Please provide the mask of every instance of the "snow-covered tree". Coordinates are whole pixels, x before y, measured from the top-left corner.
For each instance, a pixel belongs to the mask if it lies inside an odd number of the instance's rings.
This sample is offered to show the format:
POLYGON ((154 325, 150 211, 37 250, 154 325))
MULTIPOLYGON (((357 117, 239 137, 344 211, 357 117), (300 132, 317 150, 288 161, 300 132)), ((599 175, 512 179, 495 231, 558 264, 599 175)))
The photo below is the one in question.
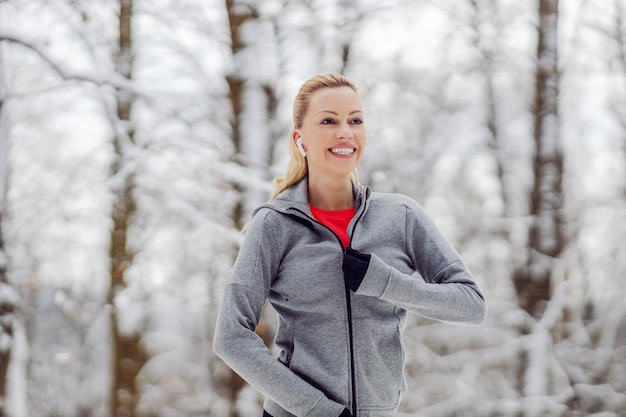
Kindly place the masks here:
POLYGON ((559 16, 557 0, 540 0, 538 6, 538 31, 535 94, 532 111, 534 120, 534 154, 532 163, 533 183, 530 193, 529 203, 531 222, 529 228, 527 244, 527 253, 522 265, 517 265, 513 278, 519 299, 520 306, 533 315, 539 317, 551 295, 551 287, 553 282, 554 264, 566 247, 566 237, 563 228, 563 204, 564 200, 562 183, 564 166, 560 132, 560 121, 558 108, 559 88, 558 32, 557 27, 559 16))
MULTIPOLYGON (((111 242, 110 250, 111 266, 111 281, 108 298, 109 305, 114 306, 111 313, 113 355, 112 359, 111 414, 136 417, 141 392, 137 377, 148 358, 141 341, 143 323, 134 321, 125 315, 131 315, 133 299, 123 304, 121 294, 128 286, 126 273, 133 263, 133 255, 128 236, 133 215, 136 210, 134 198, 135 174, 131 161, 135 144, 133 123, 131 116, 134 98, 129 91, 118 89, 115 94, 116 111, 112 120, 114 127, 114 135, 113 140, 115 155, 111 171, 113 190, 111 242)), ((119 0, 119 41, 115 56, 115 72, 125 79, 132 80, 133 76, 134 7, 136 3, 132 0, 119 0)))
POLYGON ((15 315, 19 299, 9 280, 7 268, 8 260, 3 233, 3 226, 5 219, 5 207, 8 170, 8 118, 6 114, 6 109, 3 105, 6 95, 8 94, 3 73, 4 65, 2 52, 0 49, 0 416, 4 417, 8 414, 6 409, 7 397, 8 371, 13 347, 14 325, 15 315))

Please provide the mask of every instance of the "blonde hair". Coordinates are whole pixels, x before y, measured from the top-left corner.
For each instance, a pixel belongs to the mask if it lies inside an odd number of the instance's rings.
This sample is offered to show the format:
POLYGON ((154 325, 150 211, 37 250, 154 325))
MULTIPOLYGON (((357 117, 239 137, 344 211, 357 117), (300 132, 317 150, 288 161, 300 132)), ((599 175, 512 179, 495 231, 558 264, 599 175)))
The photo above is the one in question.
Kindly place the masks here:
MULTIPOLYGON (((336 73, 327 73, 329 74, 318 75, 311 78, 302 85, 294 101, 293 110, 293 125, 294 129, 298 129, 302 128, 304 120, 308 111, 311 97, 316 91, 326 88, 332 88, 347 87, 351 88, 354 92, 358 92, 355 84, 343 75, 336 73)), ((290 159, 286 171, 285 177, 274 178, 273 185, 274 190, 270 200, 274 199, 285 190, 302 179, 308 172, 308 166, 306 160, 297 149, 294 142, 290 136, 289 145, 290 159)), ((350 174, 353 180, 358 184, 358 175, 356 169, 350 174)))

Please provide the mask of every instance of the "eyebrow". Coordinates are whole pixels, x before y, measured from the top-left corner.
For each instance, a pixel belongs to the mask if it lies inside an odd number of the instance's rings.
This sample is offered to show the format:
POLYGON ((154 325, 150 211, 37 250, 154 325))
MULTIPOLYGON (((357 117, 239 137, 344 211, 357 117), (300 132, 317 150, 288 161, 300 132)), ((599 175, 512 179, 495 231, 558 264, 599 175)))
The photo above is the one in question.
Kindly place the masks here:
MULTIPOLYGON (((325 113, 329 113, 334 115, 338 115, 338 113, 334 111, 330 110, 323 110, 318 113, 318 114, 325 113)), ((351 115, 352 115, 356 113, 362 113, 362 110, 353 110, 353 111, 348 114, 351 115)))

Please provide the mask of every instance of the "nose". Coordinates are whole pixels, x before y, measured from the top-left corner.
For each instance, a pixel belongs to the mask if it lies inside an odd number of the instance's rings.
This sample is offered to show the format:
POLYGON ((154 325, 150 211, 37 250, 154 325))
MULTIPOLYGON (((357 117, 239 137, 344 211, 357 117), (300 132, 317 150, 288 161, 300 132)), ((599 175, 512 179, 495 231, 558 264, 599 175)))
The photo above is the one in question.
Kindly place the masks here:
POLYGON ((342 124, 338 130, 336 135, 338 139, 352 139, 354 135, 348 124, 342 124))

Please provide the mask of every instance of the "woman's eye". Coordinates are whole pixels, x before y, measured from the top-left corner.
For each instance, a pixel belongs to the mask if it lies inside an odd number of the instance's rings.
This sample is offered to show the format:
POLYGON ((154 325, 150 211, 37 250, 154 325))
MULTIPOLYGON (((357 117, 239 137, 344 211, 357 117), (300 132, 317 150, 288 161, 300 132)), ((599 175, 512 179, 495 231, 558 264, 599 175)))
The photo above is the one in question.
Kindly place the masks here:
POLYGON ((321 124, 334 124, 334 120, 329 118, 328 118, 321 120, 321 124))
POLYGON ((362 124, 363 122, 364 121, 360 118, 357 118, 352 120, 352 124, 362 124))

